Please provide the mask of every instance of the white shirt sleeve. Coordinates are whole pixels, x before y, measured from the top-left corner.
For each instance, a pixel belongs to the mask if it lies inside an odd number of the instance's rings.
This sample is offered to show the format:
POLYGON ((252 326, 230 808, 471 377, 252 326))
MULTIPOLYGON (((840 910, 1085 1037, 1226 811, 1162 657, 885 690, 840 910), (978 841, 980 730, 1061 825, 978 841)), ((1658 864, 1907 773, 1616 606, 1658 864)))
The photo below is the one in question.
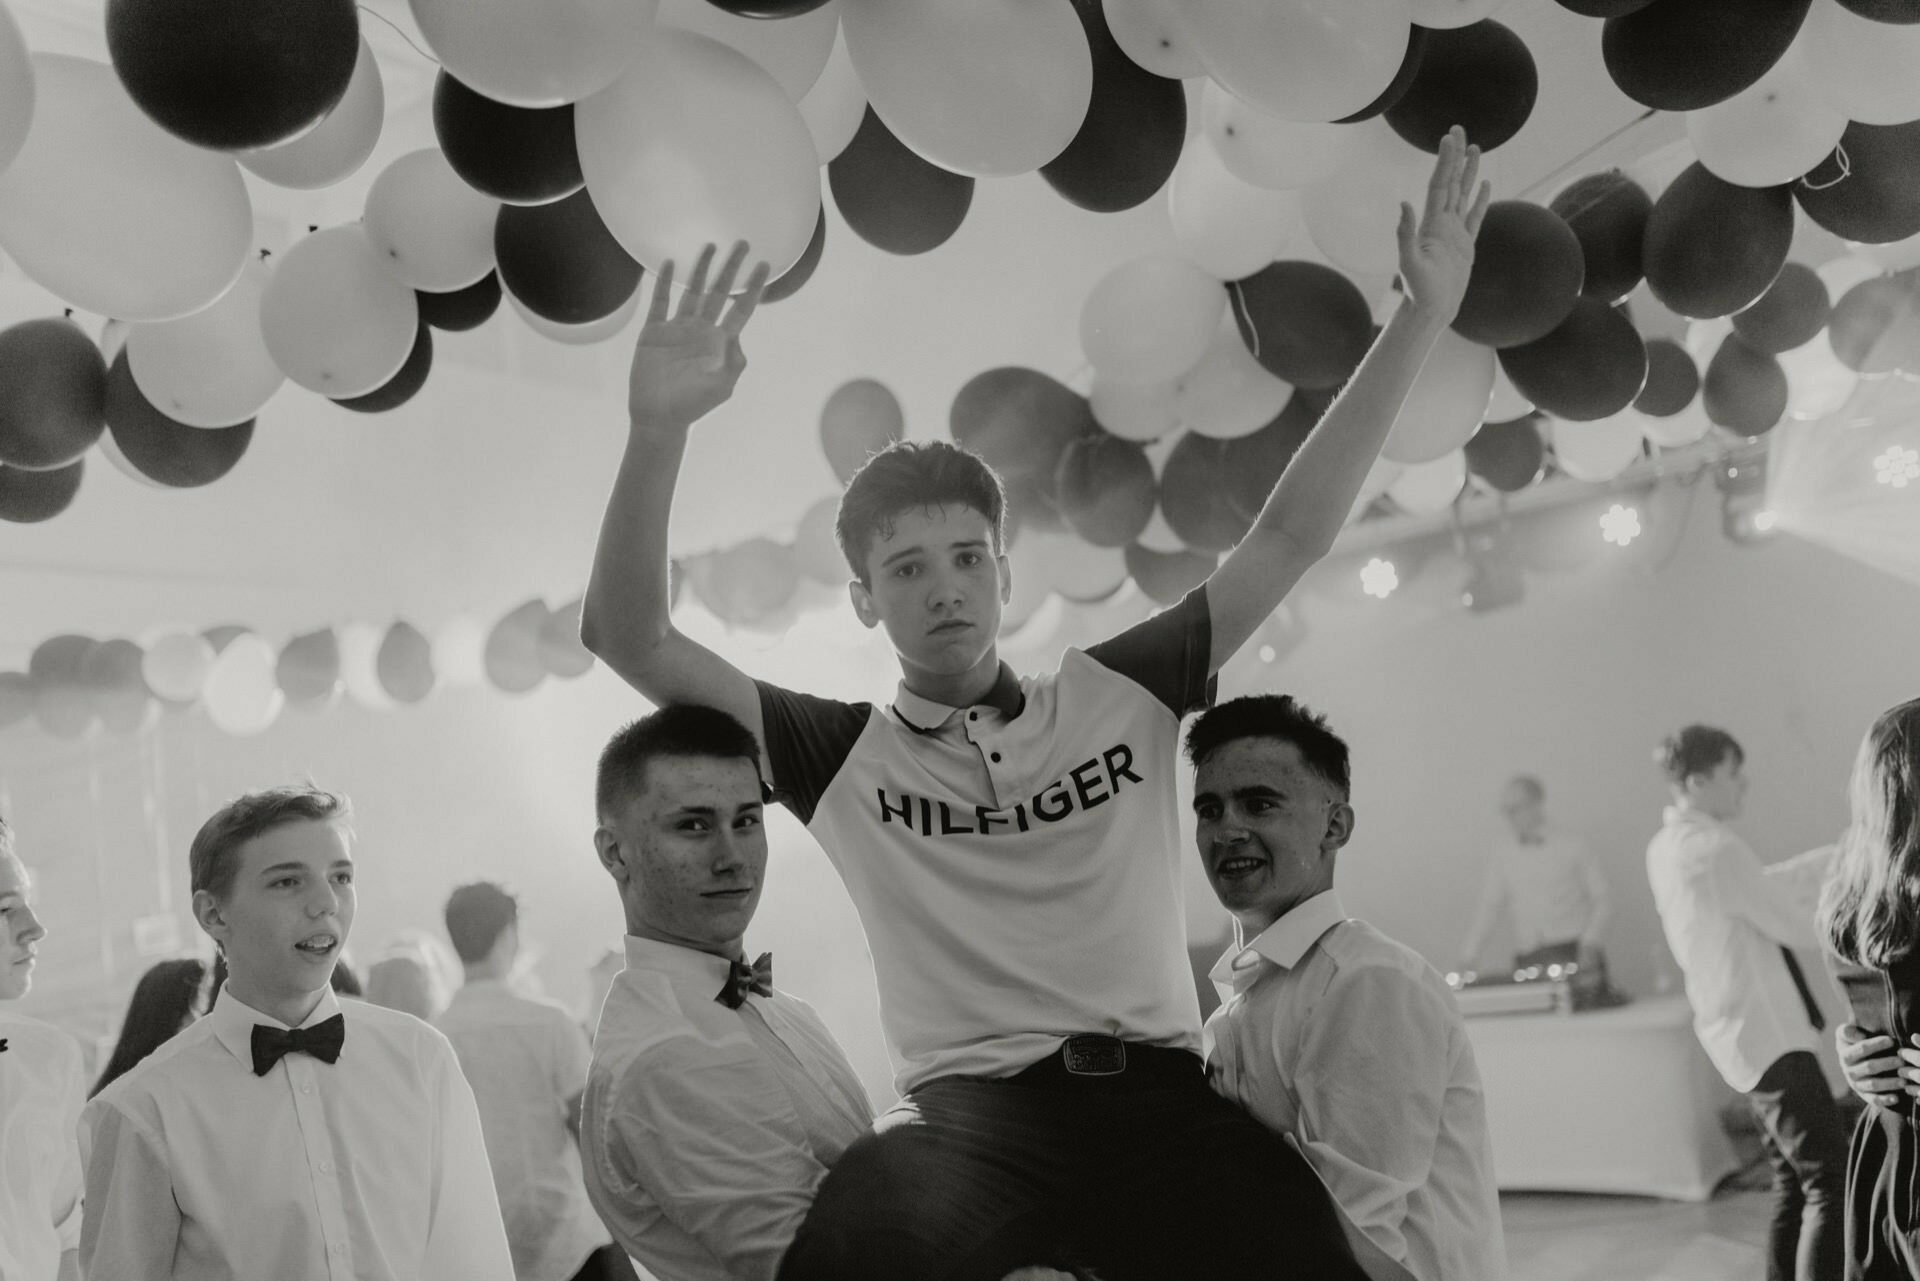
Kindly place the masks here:
POLYGON ((144 1281, 171 1276, 182 1224, 168 1162, 159 1140, 118 1108, 95 1101, 85 1109, 79 1134, 85 1173, 85 1212, 79 1244, 80 1274, 91 1281, 144 1281))
POLYGON ((1819 948, 1816 932, 1814 903, 1801 892, 1801 885, 1823 851, 1814 851, 1771 869, 1764 867, 1744 844, 1730 834, 1723 836, 1710 850, 1707 874, 1720 907, 1729 915, 1746 921, 1775 942, 1794 948, 1819 948))
POLYGON ((440 1109, 429 1227, 420 1281, 514 1281, 514 1274, 475 1099, 449 1043, 436 1035, 431 1073, 433 1093, 440 1109))
POLYGON ((79 1123, 86 1101, 86 1088, 79 1048, 69 1042, 68 1070, 66 1074, 62 1133, 69 1137, 54 1188, 55 1222, 62 1253, 77 1249, 83 1224, 84 1176, 79 1147, 79 1123))

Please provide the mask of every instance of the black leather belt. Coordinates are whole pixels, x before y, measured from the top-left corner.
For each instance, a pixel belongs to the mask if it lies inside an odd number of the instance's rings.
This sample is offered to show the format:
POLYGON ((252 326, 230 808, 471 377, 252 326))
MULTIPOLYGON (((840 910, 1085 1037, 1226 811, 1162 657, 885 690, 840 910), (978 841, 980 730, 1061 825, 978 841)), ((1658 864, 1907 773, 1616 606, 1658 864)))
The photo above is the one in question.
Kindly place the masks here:
POLYGON ((1056 1052, 1008 1079, 1023 1086, 1063 1089, 1104 1089, 1128 1091, 1205 1083, 1204 1067, 1199 1056, 1184 1049, 1124 1041, 1109 1035, 1084 1034, 1068 1037, 1056 1052))

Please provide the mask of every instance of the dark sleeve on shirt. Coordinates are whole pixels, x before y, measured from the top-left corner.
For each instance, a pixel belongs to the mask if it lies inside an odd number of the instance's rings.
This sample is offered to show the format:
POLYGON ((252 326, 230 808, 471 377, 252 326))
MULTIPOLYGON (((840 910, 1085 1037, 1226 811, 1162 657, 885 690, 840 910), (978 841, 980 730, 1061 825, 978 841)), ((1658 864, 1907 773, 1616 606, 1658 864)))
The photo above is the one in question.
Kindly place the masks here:
POLYGON ((769 782, 772 799, 786 805, 805 823, 810 823, 817 803, 851 752, 869 720, 872 704, 852 704, 791 691, 764 681, 755 681, 760 701, 766 750, 773 774, 769 782))
POLYGON ((1211 621, 1204 583, 1173 606, 1089 648, 1087 654, 1111 670, 1125 676, 1147 689, 1177 717, 1213 704, 1217 684, 1211 671, 1211 621))

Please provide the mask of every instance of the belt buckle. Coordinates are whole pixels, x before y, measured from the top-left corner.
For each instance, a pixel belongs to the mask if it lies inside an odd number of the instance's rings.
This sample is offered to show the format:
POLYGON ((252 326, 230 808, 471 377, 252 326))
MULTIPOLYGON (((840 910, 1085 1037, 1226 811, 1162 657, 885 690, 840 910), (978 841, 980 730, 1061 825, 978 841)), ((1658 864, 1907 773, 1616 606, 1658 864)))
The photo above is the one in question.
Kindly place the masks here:
POLYGON ((1067 1038, 1062 1047, 1062 1060, 1067 1073, 1078 1076, 1102 1077, 1122 1074, 1126 1068, 1126 1047, 1124 1042, 1112 1037, 1101 1035, 1078 1035, 1067 1038))

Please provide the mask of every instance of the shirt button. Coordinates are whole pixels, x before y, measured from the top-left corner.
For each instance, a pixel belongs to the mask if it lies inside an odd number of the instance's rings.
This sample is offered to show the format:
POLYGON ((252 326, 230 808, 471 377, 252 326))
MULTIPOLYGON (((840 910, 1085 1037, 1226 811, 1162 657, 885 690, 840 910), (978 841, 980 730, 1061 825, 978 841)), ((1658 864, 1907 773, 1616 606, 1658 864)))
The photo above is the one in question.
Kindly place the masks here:
POLYGON ((1001 753, 995 751, 990 754, 990 760, 994 763, 999 763, 1002 758, 1001 753))
POLYGON ((310 1095, 313 1090, 311 1082, 301 1082, 300 1089, 300 1093, 310 1095))
POLYGON ((321 1161, 319 1168, 321 1173, 330 1175, 335 1170, 332 1161, 321 1161))

